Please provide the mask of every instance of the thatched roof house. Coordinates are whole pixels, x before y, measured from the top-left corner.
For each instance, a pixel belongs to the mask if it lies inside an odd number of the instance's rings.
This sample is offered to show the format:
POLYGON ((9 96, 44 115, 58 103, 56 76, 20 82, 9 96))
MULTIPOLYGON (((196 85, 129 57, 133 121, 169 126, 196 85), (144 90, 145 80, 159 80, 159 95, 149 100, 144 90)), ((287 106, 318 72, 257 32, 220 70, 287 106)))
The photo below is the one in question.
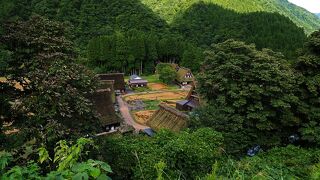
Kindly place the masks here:
POLYGON ((97 75, 100 80, 113 80, 114 82, 114 90, 122 92, 126 91, 125 90, 125 84, 124 77, 124 73, 110 73, 108 74, 99 74, 97 75))
POLYGON ((168 129, 172 131, 177 132, 181 130, 182 129, 187 127, 187 122, 188 116, 185 114, 177 110, 176 109, 164 104, 160 104, 159 106, 159 110, 156 111, 151 117, 146 124, 154 130, 156 131, 160 129, 168 129))
POLYGON ((194 77, 190 69, 182 67, 180 67, 177 71, 176 81, 183 85, 186 85, 192 83, 194 81, 194 77))
POLYGON ((114 80, 100 80, 100 85, 98 89, 110 89, 111 93, 112 101, 114 104, 116 99, 115 95, 114 84, 114 80))
POLYGON ((172 63, 161 63, 163 64, 167 64, 171 66, 176 72, 176 78, 175 80, 180 84, 185 85, 190 84, 194 81, 194 77, 190 69, 184 67, 180 67, 178 64, 172 63))
POLYGON ((110 89, 100 89, 95 92, 92 98, 93 103, 96 110, 101 123, 103 126, 108 128, 120 126, 120 119, 116 114, 113 102, 112 101, 112 94, 113 94, 110 89))
POLYGON ((198 94, 195 89, 195 83, 192 83, 192 86, 185 100, 177 101, 176 104, 176 108, 181 111, 191 111, 195 108, 199 107, 200 105, 200 98, 198 94))

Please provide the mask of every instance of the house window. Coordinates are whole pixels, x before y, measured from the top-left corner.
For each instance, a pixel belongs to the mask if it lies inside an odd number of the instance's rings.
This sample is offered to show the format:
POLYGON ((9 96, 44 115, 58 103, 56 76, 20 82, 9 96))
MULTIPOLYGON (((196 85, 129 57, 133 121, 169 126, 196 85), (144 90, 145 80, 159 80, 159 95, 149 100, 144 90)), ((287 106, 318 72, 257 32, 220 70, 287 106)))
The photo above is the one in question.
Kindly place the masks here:
POLYGON ((191 73, 187 73, 185 76, 185 78, 192 78, 192 74, 191 73))

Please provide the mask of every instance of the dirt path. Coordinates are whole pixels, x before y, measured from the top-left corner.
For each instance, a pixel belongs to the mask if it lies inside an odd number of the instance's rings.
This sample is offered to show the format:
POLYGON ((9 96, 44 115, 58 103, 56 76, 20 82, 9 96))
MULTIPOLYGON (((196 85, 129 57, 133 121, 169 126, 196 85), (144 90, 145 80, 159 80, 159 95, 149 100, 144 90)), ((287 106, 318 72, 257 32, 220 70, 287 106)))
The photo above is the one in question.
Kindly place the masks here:
POLYGON ((121 114, 124 120, 127 124, 132 126, 133 127, 137 130, 141 130, 144 129, 149 128, 148 126, 144 126, 139 124, 135 122, 130 113, 127 103, 123 101, 122 97, 121 96, 117 96, 117 99, 119 106, 121 114))

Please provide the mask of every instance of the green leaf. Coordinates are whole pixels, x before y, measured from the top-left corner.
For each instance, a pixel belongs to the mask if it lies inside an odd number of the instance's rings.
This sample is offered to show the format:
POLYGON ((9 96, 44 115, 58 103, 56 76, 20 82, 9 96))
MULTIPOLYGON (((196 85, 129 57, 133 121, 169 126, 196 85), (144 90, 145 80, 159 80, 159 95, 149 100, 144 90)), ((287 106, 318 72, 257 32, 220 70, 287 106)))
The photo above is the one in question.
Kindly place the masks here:
POLYGON ((96 168, 91 168, 89 171, 91 177, 97 178, 101 173, 100 169, 96 168))
POLYGON ((106 164, 108 163, 103 162, 100 164, 101 168, 102 169, 107 172, 112 173, 113 172, 110 166, 111 165, 106 164))
POLYGON ((11 154, 4 151, 1 151, 0 154, 0 170, 3 170, 8 164, 12 158, 12 155, 11 154))
POLYGON ((72 171, 77 173, 81 172, 85 172, 87 170, 91 168, 91 166, 86 163, 79 163, 77 164, 72 167, 72 171))
POLYGON ((78 173, 72 177, 72 180, 88 180, 89 178, 88 174, 83 172, 84 173, 78 173))
POLYGON ((51 159, 47 150, 43 147, 42 147, 38 149, 39 153, 38 151, 39 158, 39 162, 42 164, 44 161, 48 160, 52 160, 51 159))
POLYGON ((98 180, 111 180, 111 178, 105 174, 101 174, 97 179, 98 180))

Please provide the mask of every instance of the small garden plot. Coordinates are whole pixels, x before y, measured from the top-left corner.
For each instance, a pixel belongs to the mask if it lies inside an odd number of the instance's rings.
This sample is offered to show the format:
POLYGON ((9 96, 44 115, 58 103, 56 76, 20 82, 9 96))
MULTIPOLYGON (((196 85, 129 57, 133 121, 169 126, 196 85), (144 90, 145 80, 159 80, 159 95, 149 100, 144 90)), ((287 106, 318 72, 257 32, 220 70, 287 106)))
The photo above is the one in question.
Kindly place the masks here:
POLYGON ((143 101, 145 105, 145 110, 154 110, 158 109, 158 105, 163 101, 155 100, 145 100, 143 101))
POLYGON ((156 110, 147 110, 143 111, 140 111, 133 113, 135 121, 140 124, 145 125, 148 120, 156 110))
POLYGON ((148 85, 149 89, 154 90, 164 90, 168 89, 168 86, 166 84, 160 83, 149 83, 148 85))
POLYGON ((130 111, 135 111, 150 110, 154 110, 158 108, 158 105, 163 101, 153 100, 129 100, 128 102, 127 100, 128 106, 130 111))
POLYGON ((186 98, 186 97, 188 93, 187 91, 171 91, 169 92, 152 92, 137 94, 132 95, 128 95, 124 96, 124 98, 126 101, 139 100, 163 100, 161 101, 168 100, 177 100, 186 98))

